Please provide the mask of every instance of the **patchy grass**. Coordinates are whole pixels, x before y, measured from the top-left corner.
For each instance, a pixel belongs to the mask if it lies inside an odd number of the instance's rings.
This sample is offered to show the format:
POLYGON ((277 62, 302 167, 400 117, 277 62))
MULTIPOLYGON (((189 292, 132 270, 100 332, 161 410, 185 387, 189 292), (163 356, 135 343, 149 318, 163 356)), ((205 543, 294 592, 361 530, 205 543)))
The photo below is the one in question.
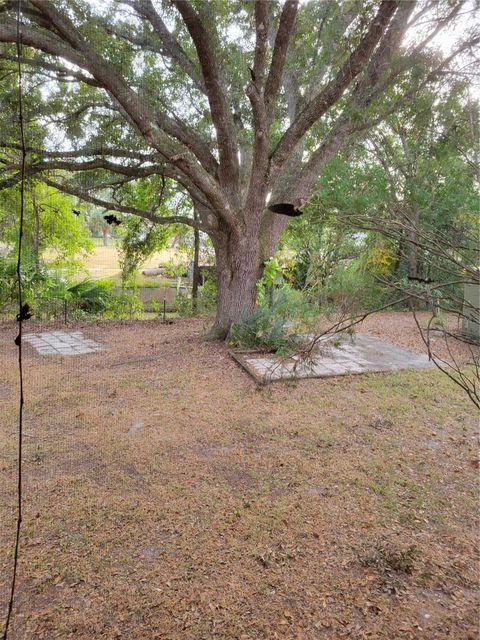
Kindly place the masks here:
MULTIPOLYGON (((153 321, 75 325, 109 350, 79 357, 42 357, 26 346, 25 483, 24 518, 17 599, 11 639, 23 639, 257 640, 288 639, 473 639, 478 635, 476 554, 478 482, 476 465, 477 413, 457 388, 435 369, 283 383, 259 389, 228 356, 225 346, 201 341, 202 320, 180 320, 170 326, 153 321)), ((5 365, 0 383, 0 601, 7 601, 14 527, 17 375, 13 325, 0 330, 0 353, 5 365)), ((386 337, 391 326, 383 321, 386 337)))
POLYGON ((375 544, 365 550, 359 555, 359 559, 362 565, 366 567, 372 567, 380 572, 388 574, 392 572, 412 575, 415 567, 415 561, 420 552, 415 545, 410 545, 405 548, 398 548, 390 544, 385 545, 381 544, 375 544))
MULTIPOLYGON (((93 277, 106 277, 117 276, 120 274, 119 251, 115 240, 109 240, 109 246, 105 246, 99 245, 95 246, 93 252, 85 259, 85 270, 93 277)), ((155 268, 162 264, 178 259, 178 252, 173 249, 165 249, 153 254, 142 265, 141 269, 150 268, 155 268)))

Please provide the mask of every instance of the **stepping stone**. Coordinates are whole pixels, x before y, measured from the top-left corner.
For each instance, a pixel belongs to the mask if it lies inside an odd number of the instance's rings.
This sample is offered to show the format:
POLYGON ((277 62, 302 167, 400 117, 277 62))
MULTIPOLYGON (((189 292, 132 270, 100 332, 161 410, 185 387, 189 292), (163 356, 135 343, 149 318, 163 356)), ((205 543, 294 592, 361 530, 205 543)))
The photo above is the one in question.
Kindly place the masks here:
POLYGON ((104 349, 105 347, 91 339, 84 338, 83 333, 78 331, 74 332, 57 331, 45 332, 37 334, 28 334, 24 335, 24 340, 30 344, 40 355, 78 355, 96 352, 104 349))
POLYGON ((232 357, 258 382, 262 384, 277 380, 298 378, 325 377, 372 372, 396 371, 402 369, 417 369, 430 368, 434 366, 427 355, 414 353, 368 334, 357 333, 353 341, 349 338, 339 342, 339 336, 327 336, 318 341, 322 347, 327 343, 328 349, 326 354, 322 355, 322 349, 318 349, 312 353, 308 360, 302 361, 300 355, 283 358, 268 354, 239 353, 231 352, 232 357))

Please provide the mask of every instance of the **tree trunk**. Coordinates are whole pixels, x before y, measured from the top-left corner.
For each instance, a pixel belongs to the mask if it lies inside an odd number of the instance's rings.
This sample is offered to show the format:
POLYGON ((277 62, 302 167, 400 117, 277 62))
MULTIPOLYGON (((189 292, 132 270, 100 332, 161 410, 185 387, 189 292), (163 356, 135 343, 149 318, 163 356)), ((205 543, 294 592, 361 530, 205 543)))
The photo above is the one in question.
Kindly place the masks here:
MULTIPOLYGON (((200 277, 199 264, 200 237, 198 228, 194 228, 194 254, 193 267, 192 290, 192 309, 193 313, 196 313, 198 308, 198 290, 200 277)), ((196 221, 198 217, 195 209, 194 208, 194 217, 196 221)))
POLYGON ((103 242, 103 246, 108 246, 108 231, 109 231, 108 227, 102 229, 103 242))
POLYGON ((410 214, 409 221, 409 227, 407 236, 408 240, 408 277, 415 279, 418 277, 418 231, 419 215, 418 211, 415 211, 410 214))
POLYGON ((256 284, 261 274, 262 261, 259 250, 258 230, 256 234, 250 233, 238 240, 234 240, 231 238, 214 241, 216 255, 217 309, 215 321, 207 336, 211 339, 225 339, 233 323, 252 313, 255 307, 256 295, 256 284))
MULTIPOLYGON (((256 285, 262 274, 264 261, 272 257, 276 251, 281 233, 288 222, 287 216, 276 215, 262 209, 260 204, 255 214, 248 217, 249 221, 237 231, 223 232, 211 237, 215 250, 216 259, 217 309, 214 323, 207 335, 208 339, 225 339, 233 323, 239 322, 254 311, 256 302, 256 285)), ((259 194, 259 200, 263 202, 265 194, 259 194)))
POLYGON ((32 202, 34 214, 35 222, 34 228, 33 247, 34 264, 38 270, 40 266, 40 216, 39 207, 36 201, 34 188, 32 191, 32 202))
POLYGON ((414 279, 418 278, 418 262, 417 258, 418 252, 418 248, 416 242, 416 235, 417 235, 415 230, 410 230, 409 235, 408 260, 408 277, 414 279))
MULTIPOLYGON (((417 235, 418 213, 411 215, 410 226, 407 233, 407 260, 408 278, 414 282, 418 276, 418 254, 417 235)), ((408 297, 408 303, 413 310, 418 304, 418 299, 414 295, 408 297)))

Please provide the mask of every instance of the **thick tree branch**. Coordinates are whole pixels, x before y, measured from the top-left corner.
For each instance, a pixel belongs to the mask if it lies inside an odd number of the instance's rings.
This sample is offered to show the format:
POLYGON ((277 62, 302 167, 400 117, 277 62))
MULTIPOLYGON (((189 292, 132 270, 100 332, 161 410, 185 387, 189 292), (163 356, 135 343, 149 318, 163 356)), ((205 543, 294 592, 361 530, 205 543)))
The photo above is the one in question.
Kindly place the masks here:
POLYGON ((205 85, 203 79, 199 74, 194 64, 185 52, 179 43, 171 34, 150 0, 122 0, 136 11, 138 15, 148 20, 161 42, 161 53, 175 61, 187 74, 191 78, 195 85, 202 93, 206 92, 205 85))
MULTIPOLYGON (((101 58, 94 50, 79 34, 75 27, 67 17, 59 12, 48 0, 29 0, 51 23, 68 44, 64 44, 58 37, 21 25, 21 34, 23 43, 53 55, 61 57, 90 72, 119 103, 148 143, 152 146, 181 171, 186 174, 194 185, 209 199, 216 214, 230 224, 235 226, 235 219, 224 196, 215 179, 198 164, 184 145, 174 142, 159 126, 156 115, 149 105, 136 94, 110 63, 101 58)), ((16 42, 16 23, 8 20, 0 26, 0 41, 16 42)))
MULTIPOLYGON (((42 157, 59 158, 91 157, 96 156, 108 156, 129 159, 135 159, 144 162, 149 162, 160 159, 160 155, 155 155, 128 150, 115 147, 105 147, 84 147, 80 149, 57 151, 46 150, 34 147, 27 147, 27 152, 35 154, 42 157)), ((21 150, 20 145, 0 141, 0 148, 17 150, 21 150)))
POLYGON ((351 134, 363 128, 354 116, 371 103, 373 92, 382 75, 391 63, 392 58, 399 47, 408 22, 408 18, 414 7, 414 2, 405 2, 400 6, 378 48, 372 57, 364 75, 359 81, 353 91, 348 104, 331 129, 328 135, 314 153, 296 178, 294 187, 295 201, 301 204, 307 200, 321 167, 338 151, 351 134))
POLYGON ((186 148, 190 150, 199 161, 203 168, 213 177, 217 175, 219 167, 207 144, 190 128, 178 118, 172 118, 164 112, 157 119, 158 124, 168 133, 184 144, 186 148))
MULTIPOLYGON (((50 33, 29 27, 21 24, 20 31, 23 44, 43 51, 48 54, 65 59, 79 67, 86 69, 86 62, 82 55, 71 47, 67 45, 59 38, 50 33)), ((16 41, 16 24, 14 20, 6 19, 0 26, 0 42, 7 42, 11 43, 16 41)))
POLYGON ((253 74, 252 81, 259 91, 263 91, 265 76, 265 66, 267 45, 268 29, 268 21, 267 0, 255 0, 255 6, 254 10, 255 16, 255 36, 256 34, 253 68, 253 74))
MULTIPOLYGON (((191 129, 184 124, 181 120, 172 118, 163 112, 155 117, 159 126, 179 141, 196 156, 203 168, 213 177, 218 173, 218 164, 206 143, 191 129)), ((79 72, 73 71, 59 65, 52 64, 42 60, 27 58, 23 58, 22 63, 48 70, 56 71, 60 77, 55 78, 59 81, 71 77, 97 88, 103 88, 102 83, 79 72)), ((112 104, 102 103, 103 106, 119 111, 123 114, 125 118, 131 121, 130 115, 119 103, 117 108, 112 104)), ((0 54, 0 59, 16 61, 15 56, 9 56, 4 54, 0 54)), ((101 103, 90 103, 92 107, 94 104, 98 105, 101 103)), ((78 113, 85 109, 79 108, 78 113)), ((112 96, 117 104, 115 96, 112 96)), ((134 126, 136 122, 131 122, 134 126)))
POLYGON ((177 223, 184 224, 197 228, 208 233, 209 229, 205 228, 203 224, 191 218, 184 216, 158 216, 152 211, 148 211, 125 205, 105 200, 92 195, 89 193, 78 188, 59 183, 49 178, 42 176, 41 181, 48 185, 62 192, 79 198, 80 199, 110 211, 114 211, 138 216, 149 220, 157 224, 170 224, 177 223))
POLYGON ((268 32, 267 0, 255 0, 255 23, 256 39, 252 77, 247 89, 247 95, 252 105, 253 123, 253 150, 249 185, 245 208, 251 216, 256 215, 259 219, 264 207, 267 184, 268 156, 267 133, 267 117, 264 99, 265 67, 268 32))
MULTIPOLYGON (((56 72, 58 81, 65 80, 69 78, 73 78, 84 83, 97 88, 101 88, 101 84, 96 79, 78 71, 70 69, 61 65, 54 64, 38 58, 20 57, 20 64, 30 66, 43 70, 56 72)), ((18 63, 18 60, 16 56, 0 53, 0 59, 16 63, 18 63)))
MULTIPOLYGON (((71 162, 61 159, 53 159, 46 162, 36 162, 29 165, 27 169, 29 176, 39 173, 54 170, 63 170, 73 173, 79 171, 90 171, 98 169, 104 169, 113 173, 123 175, 128 177, 141 178, 153 175, 168 175, 171 171, 165 170, 164 165, 135 166, 127 165, 120 165, 109 161, 104 158, 95 158, 97 159, 81 162, 71 162)), ((17 169, 17 165, 12 165, 3 169, 3 171, 17 169)))
POLYGON ((266 82, 264 96, 268 123, 271 124, 273 117, 275 103, 281 80, 290 38, 292 34, 298 9, 298 0, 286 0, 282 10, 279 25, 275 39, 270 68, 266 82))
MULTIPOLYGON (((380 123, 414 97, 416 93, 436 79, 454 58, 467 49, 476 46, 480 41, 480 37, 475 37, 461 44, 434 69, 428 73, 419 85, 408 90, 390 107, 374 118, 358 121, 343 114, 339 117, 326 138, 313 154, 300 173, 295 175, 288 185, 286 191, 292 194, 292 198, 296 201, 303 201, 308 198, 314 183, 319 174, 320 169, 341 147, 352 134, 372 128, 380 123)), ((372 91, 367 90, 371 88, 368 82, 361 82, 363 91, 353 91, 351 107, 360 108, 369 104, 373 98, 377 96, 376 88, 374 82, 374 77, 378 78, 379 66, 374 66, 373 72, 369 77, 373 84, 372 91)), ((408 3, 404 3, 402 10, 408 11, 408 3)), ((388 66, 388 60, 384 57, 383 66, 388 66)), ((389 87, 382 82, 382 86, 384 90, 389 87)), ((394 52, 390 47, 390 53, 394 52)))
POLYGON ((238 190, 239 174, 238 151, 234 124, 230 105, 227 96, 222 70, 218 60, 214 53, 212 42, 200 17, 192 7, 187 0, 172 0, 182 17, 189 32, 195 46, 201 67, 213 122, 216 132, 220 161, 219 177, 221 185, 238 204, 239 195, 238 190))
POLYGON ((408 20, 415 6, 415 2, 404 2, 400 7, 390 24, 386 33, 369 63, 365 73, 354 88, 350 101, 349 108, 360 110, 368 105, 373 99, 375 88, 382 86, 381 91, 383 91, 391 85, 396 76, 391 76, 390 81, 386 81, 383 85, 379 82, 382 78, 383 74, 390 68, 395 53, 399 50, 402 39, 405 34, 408 24, 408 20))
POLYGON ((361 72, 372 53, 384 34, 391 19, 398 7, 398 2, 394 0, 383 0, 375 17, 372 21, 367 33, 342 67, 336 77, 311 101, 303 109, 281 139, 272 155, 272 173, 275 177, 288 157, 291 151, 313 124, 335 104, 355 77, 361 72))
POLYGON ((183 123, 171 118, 165 113, 154 115, 154 111, 135 93, 111 64, 97 54, 90 44, 86 42, 76 29, 74 25, 47 0, 29 0, 47 18, 60 34, 62 38, 83 55, 88 65, 88 70, 115 98, 130 116, 134 123, 147 139, 155 133, 156 126, 178 140, 197 157, 201 164, 206 169, 215 170, 216 163, 208 148, 198 136, 183 123))
MULTIPOLYGON (((152 158, 139 154, 118 151, 110 156, 120 158, 137 159, 143 162, 148 161, 149 165, 137 166, 114 163, 105 158, 105 149, 93 149, 85 148, 77 151, 61 152, 46 152, 42 150, 29 148, 28 152, 51 159, 48 161, 37 161, 29 164, 26 168, 26 176, 31 177, 54 170, 68 171, 72 173, 102 169, 118 175, 122 175, 132 179, 139 179, 154 175, 159 175, 170 178, 187 190, 189 194, 207 207, 203 194, 199 192, 187 177, 170 164, 151 164, 152 158), (62 158, 77 158, 80 157, 95 157, 95 159, 82 162, 67 162, 62 158)), ((18 172, 0 181, 0 191, 17 184, 21 176, 18 170, 18 164, 11 164, 1 168, 1 173, 16 171, 18 172)), ((0 147, 18 148, 18 145, 4 145, 0 143, 0 147)))

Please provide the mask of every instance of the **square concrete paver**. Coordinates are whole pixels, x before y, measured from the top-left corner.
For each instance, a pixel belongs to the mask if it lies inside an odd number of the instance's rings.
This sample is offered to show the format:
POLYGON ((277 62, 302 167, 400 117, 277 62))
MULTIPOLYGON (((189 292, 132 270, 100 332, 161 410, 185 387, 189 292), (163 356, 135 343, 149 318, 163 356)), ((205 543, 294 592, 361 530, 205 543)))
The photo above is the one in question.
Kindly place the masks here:
POLYGON ((90 339, 85 338, 81 331, 70 332, 58 330, 60 331, 45 332, 34 334, 28 334, 24 335, 24 340, 33 346, 40 355, 77 355, 96 352, 104 349, 104 346, 90 339))
POLYGON ((232 356, 257 382, 266 383, 277 380, 299 378, 324 377, 371 372, 392 371, 402 369, 421 369, 435 366, 426 355, 414 353, 373 336, 360 333, 351 338, 342 336, 327 336, 318 340, 318 346, 307 360, 298 355, 283 358, 272 354, 238 353, 232 352, 232 356))

